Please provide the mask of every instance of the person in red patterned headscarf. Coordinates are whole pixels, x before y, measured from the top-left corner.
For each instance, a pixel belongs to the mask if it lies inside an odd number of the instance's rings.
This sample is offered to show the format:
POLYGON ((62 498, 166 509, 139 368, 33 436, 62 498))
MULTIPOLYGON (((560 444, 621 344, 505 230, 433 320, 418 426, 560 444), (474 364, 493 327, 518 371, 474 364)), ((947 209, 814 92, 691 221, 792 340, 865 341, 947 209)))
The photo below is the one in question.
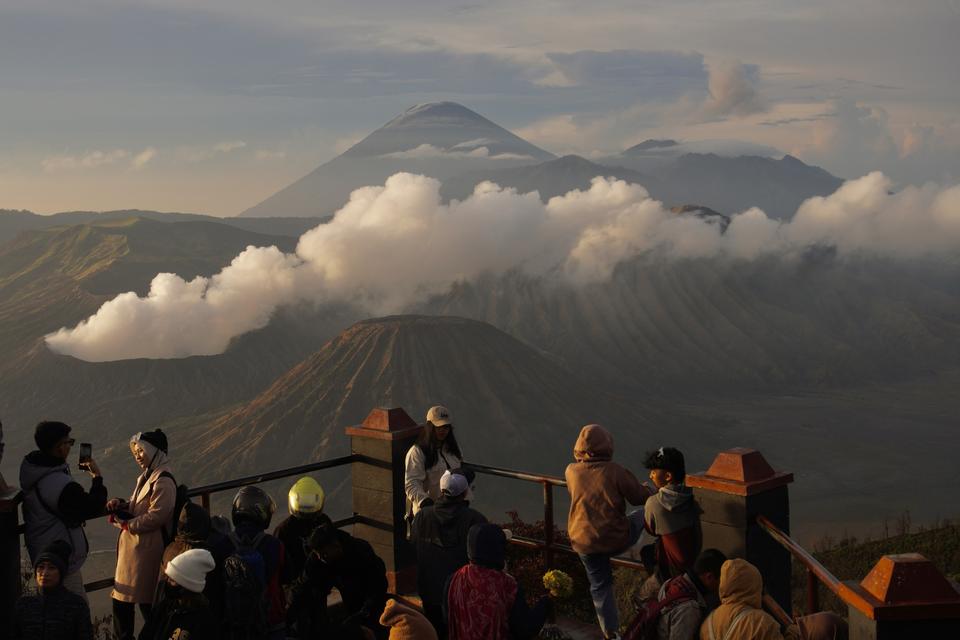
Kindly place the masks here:
POLYGON ((478 524, 470 528, 468 535, 468 555, 470 562, 449 577, 445 586, 444 615, 447 620, 449 640, 524 640, 536 637, 544 625, 551 602, 545 596, 532 608, 528 607, 522 591, 516 580, 503 571, 507 538, 503 530, 493 524, 478 524))

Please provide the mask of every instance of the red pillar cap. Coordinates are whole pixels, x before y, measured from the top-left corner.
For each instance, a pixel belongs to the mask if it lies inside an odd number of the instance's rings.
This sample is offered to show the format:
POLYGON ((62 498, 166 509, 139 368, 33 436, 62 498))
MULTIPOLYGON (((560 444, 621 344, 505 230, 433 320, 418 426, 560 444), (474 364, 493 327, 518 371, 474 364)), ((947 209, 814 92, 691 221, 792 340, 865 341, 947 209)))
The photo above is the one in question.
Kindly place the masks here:
POLYGON ((394 440, 408 435, 412 432, 421 428, 402 408, 396 408, 375 408, 370 412, 361 425, 346 427, 346 434, 352 436, 360 436, 378 439, 394 440))
POLYGON ((960 603, 960 594, 927 558, 917 553, 883 556, 861 583, 862 588, 885 605, 929 603, 960 603))
POLYGON ((709 489, 737 495, 751 495, 785 485, 793 481, 793 475, 789 473, 777 473, 768 463, 759 451, 747 448, 733 448, 719 453, 708 470, 704 473, 687 475, 687 486, 709 489))

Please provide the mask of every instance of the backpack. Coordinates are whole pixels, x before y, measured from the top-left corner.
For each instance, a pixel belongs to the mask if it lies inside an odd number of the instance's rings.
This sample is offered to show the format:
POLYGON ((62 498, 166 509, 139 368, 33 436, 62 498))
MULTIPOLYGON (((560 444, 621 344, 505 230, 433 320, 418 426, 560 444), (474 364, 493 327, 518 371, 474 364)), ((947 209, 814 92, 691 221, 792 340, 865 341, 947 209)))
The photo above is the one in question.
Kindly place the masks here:
POLYGON ((652 598, 639 604, 636 616, 628 626, 623 636, 623 640, 656 640, 658 623, 661 613, 675 605, 696 599, 697 591, 684 580, 674 579, 668 586, 663 600, 652 598))
POLYGON ((268 630, 267 617, 267 573, 265 557, 257 548, 266 535, 262 530, 253 539, 248 541, 238 536, 236 532, 230 532, 229 537, 234 549, 233 553, 227 557, 224 563, 224 610, 223 614, 225 625, 224 640, 255 640, 266 639, 268 630))
POLYGON ((170 472, 164 470, 157 479, 166 477, 171 479, 176 487, 175 502, 169 529, 166 525, 161 528, 163 543, 165 547, 171 543, 176 535, 180 516, 185 504, 189 501, 188 491, 188 487, 183 484, 177 485, 175 478, 170 472))

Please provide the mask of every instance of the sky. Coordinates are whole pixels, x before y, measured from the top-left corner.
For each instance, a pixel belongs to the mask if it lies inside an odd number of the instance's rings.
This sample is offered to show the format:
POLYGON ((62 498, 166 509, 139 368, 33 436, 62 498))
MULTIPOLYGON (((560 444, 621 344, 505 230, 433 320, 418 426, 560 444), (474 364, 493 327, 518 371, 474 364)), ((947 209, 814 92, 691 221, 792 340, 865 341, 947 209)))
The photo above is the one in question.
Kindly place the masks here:
POLYGON ((648 138, 748 141, 768 145, 850 179, 881 169, 896 188, 933 181, 948 185, 960 179, 960 0, 849 0, 839 3, 822 0, 659 0, 511 0, 507 1, 407 0, 300 1, 204 0, 86 1, 0 0, 0 208, 51 211, 135 208, 234 216, 315 168, 412 105, 437 100, 458 101, 551 152, 603 157, 648 138))

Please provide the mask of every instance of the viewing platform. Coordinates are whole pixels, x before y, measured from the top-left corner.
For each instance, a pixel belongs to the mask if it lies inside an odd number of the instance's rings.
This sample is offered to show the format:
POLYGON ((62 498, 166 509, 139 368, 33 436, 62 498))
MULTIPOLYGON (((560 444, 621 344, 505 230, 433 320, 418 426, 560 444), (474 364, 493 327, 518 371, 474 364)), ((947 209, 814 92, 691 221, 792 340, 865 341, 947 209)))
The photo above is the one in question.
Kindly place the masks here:
MULTIPOLYGON (((789 485, 795 480, 792 473, 774 470, 758 450, 735 448, 719 452, 707 471, 687 474, 686 484, 691 487, 700 508, 704 548, 717 548, 730 557, 744 558, 760 569, 766 590, 765 607, 784 624, 797 614, 820 612, 820 585, 845 604, 851 640, 881 640, 927 638, 960 638, 960 592, 926 557, 915 553, 882 556, 862 581, 841 581, 790 536, 789 485), (793 567, 800 566, 806 575, 805 611, 795 613, 791 596, 793 567)), ((390 593, 415 597, 416 563, 413 546, 406 537, 404 478, 404 456, 422 429, 402 408, 376 408, 360 424, 344 429, 351 441, 350 455, 193 488, 188 493, 209 510, 211 495, 247 486, 343 466, 351 468, 352 514, 335 522, 338 527, 352 527, 352 534, 369 542, 386 566, 390 593)), ((573 554, 572 548, 555 540, 554 491, 567 485, 563 478, 495 467, 471 462, 465 464, 479 474, 541 485, 543 498, 543 539, 514 535, 510 543, 542 554, 544 571, 552 567, 557 554, 573 554)), ((15 488, 0 487, 0 619, 8 620, 21 587, 21 576, 19 504, 23 495, 15 488)), ((111 588, 113 578, 101 578, 85 584, 87 592, 111 588)), ((643 571, 643 564, 629 558, 616 558, 615 564, 643 571)), ((10 631, 0 626, 0 640, 10 631)))

